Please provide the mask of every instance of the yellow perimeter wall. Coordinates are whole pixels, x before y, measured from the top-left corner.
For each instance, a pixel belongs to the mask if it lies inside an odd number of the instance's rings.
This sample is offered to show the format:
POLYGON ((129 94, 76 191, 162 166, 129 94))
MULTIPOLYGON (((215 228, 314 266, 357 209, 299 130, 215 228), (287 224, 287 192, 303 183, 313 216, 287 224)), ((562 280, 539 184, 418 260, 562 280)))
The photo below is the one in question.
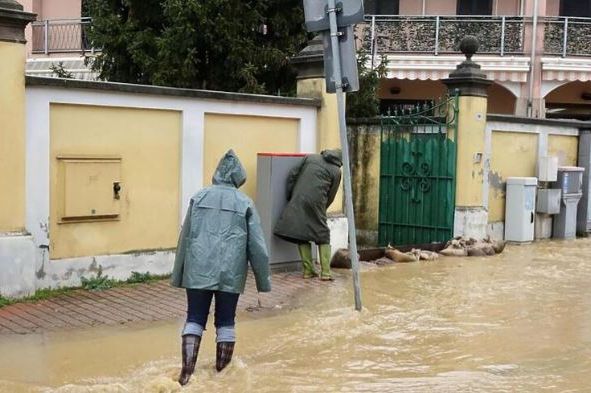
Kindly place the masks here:
MULTIPOLYGON (((492 139, 492 149, 490 175, 489 202, 489 222, 505 221, 505 183, 507 177, 536 177, 538 134, 503 132, 493 132, 492 139)), ((548 135, 548 156, 558 156, 560 166, 573 166, 577 164, 578 148, 578 138, 573 136, 548 135)))
POLYGON ((16 43, 0 42, 0 58, 2 62, 0 69, 0 233, 5 232, 22 231, 25 225, 25 92, 24 70, 25 58, 25 45, 16 43))
POLYGON ((503 221, 505 216, 505 183, 507 177, 525 177, 536 176, 535 171, 536 170, 538 134, 503 132, 493 132, 492 137, 492 149, 489 180, 490 180, 489 197, 489 222, 494 222, 503 221))
POLYGON ((337 104, 336 95, 326 93, 326 84, 324 78, 298 79, 297 88, 297 93, 298 97, 307 97, 316 98, 321 100, 321 108, 319 112, 317 123, 318 130, 317 139, 317 145, 319 151, 326 149, 332 149, 340 147, 339 125, 336 117, 338 109, 337 104))
POLYGON ((175 111, 75 105, 52 104, 50 110, 50 139, 51 159, 50 231, 51 235, 50 254, 51 259, 129 252, 136 250, 175 248, 179 229, 179 199, 181 113, 175 111), (114 221, 58 224, 57 219, 59 202, 56 196, 62 194, 58 189, 58 155, 121 156, 121 209, 120 220, 114 221))
POLYGON ((548 156, 557 156, 559 160, 559 166, 576 166, 578 158, 578 137, 574 136, 570 136, 550 135, 548 138, 548 156))
POLYGON ((351 156, 353 171, 353 177, 352 182, 356 225, 359 230, 378 230, 379 214, 380 170, 380 160, 381 137, 380 132, 369 132, 369 126, 357 126, 359 131, 355 135, 351 144, 351 156), (367 127, 363 130, 361 127, 367 127))
POLYGON ((291 118, 280 118, 253 116, 218 114, 207 113, 205 117, 204 158, 204 185, 210 185, 212 177, 220 159, 227 150, 234 149, 247 172, 247 180, 241 190, 254 200, 256 196, 257 153, 265 152, 288 153, 299 152, 299 120, 291 118))

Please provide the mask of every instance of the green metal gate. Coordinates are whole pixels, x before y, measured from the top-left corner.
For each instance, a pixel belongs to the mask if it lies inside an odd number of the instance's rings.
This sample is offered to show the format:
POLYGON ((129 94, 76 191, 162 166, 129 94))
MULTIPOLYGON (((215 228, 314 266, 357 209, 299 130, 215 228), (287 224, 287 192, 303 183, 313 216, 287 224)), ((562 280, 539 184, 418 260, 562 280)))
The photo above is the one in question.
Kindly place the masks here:
POLYGON ((388 244, 399 246, 448 241, 453 235, 455 203, 456 148, 457 134, 458 102, 457 97, 449 97, 436 104, 416 106, 408 110, 403 110, 382 118, 381 143, 379 228, 379 242, 382 247, 388 244))

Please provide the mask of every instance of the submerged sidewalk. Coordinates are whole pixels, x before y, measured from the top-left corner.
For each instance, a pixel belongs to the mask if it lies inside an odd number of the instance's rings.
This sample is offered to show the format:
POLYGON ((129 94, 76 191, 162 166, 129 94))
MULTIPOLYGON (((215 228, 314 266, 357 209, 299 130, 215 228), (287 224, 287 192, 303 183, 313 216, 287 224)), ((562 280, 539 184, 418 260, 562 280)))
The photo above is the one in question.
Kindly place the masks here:
MULTIPOLYGON (((144 321, 161 321, 182 318, 186 313, 185 290, 171 287, 167 279, 156 282, 130 285, 99 291, 75 290, 53 298, 32 303, 17 303, 0 308, 0 334, 24 334, 89 327, 101 325, 113 325, 144 321)), ((238 313, 257 307, 259 297, 264 308, 280 306, 288 303, 294 296, 303 291, 326 284, 318 280, 303 280, 300 273, 277 273, 272 275, 272 293, 257 294, 253 276, 249 275, 245 291, 239 300, 238 313)))

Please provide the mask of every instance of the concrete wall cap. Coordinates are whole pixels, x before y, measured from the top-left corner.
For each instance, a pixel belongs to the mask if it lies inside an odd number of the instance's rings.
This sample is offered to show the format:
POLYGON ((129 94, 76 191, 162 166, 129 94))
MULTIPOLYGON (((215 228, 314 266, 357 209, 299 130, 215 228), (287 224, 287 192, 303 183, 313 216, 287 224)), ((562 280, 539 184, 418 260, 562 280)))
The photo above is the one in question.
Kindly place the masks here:
POLYGON ((285 97, 217 91, 180 88, 112 82, 92 81, 46 77, 40 77, 26 76, 26 85, 29 87, 38 86, 77 89, 87 89, 142 94, 183 97, 235 101, 244 101, 258 103, 320 107, 322 102, 318 99, 285 97))
POLYGON ((591 121, 570 120, 568 119, 563 120, 559 119, 548 119, 534 118, 510 115, 490 114, 486 116, 488 121, 492 121, 512 123, 531 124, 545 125, 554 126, 559 126, 570 127, 589 130, 591 127, 591 121))

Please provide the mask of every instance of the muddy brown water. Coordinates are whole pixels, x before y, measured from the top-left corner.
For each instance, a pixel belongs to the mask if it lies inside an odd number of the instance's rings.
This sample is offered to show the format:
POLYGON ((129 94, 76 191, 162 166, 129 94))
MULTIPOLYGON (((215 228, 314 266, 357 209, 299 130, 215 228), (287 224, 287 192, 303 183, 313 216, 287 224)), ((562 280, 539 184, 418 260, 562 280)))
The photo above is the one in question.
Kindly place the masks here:
POLYGON ((591 239, 567 242, 547 242, 524 246, 509 246, 504 254, 490 258, 462 259, 447 258, 437 262, 422 262, 375 268, 365 266, 362 275, 364 310, 360 314, 353 310, 351 281, 339 281, 294 299, 294 307, 240 314, 235 359, 227 370, 217 375, 214 369, 213 329, 206 331, 205 344, 198 360, 198 369, 190 385, 182 390, 174 380, 179 367, 178 340, 180 321, 165 323, 21 336, 0 336, 0 391, 5 392, 422 392, 591 392, 591 239))

